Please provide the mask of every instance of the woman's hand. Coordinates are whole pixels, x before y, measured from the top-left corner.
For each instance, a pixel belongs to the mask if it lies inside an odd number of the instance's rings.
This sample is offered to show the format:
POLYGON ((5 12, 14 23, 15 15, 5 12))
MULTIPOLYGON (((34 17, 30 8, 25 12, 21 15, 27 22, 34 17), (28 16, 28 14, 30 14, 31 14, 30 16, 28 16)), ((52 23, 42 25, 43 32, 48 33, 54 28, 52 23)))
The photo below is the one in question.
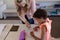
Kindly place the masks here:
POLYGON ((30 23, 26 21, 26 23, 25 21, 26 27, 30 28, 31 27, 30 23))

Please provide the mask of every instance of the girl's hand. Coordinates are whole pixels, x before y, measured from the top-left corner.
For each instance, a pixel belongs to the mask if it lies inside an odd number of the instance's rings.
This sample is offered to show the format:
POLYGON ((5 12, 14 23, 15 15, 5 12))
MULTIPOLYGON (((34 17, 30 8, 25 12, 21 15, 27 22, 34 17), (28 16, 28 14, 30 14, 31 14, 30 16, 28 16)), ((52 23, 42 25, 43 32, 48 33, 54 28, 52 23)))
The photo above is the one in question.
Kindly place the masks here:
POLYGON ((35 36, 33 31, 31 31, 30 34, 35 40, 41 40, 41 39, 35 36))
POLYGON ((39 26, 37 26, 33 28, 35 30, 33 31, 38 31, 39 26))
POLYGON ((36 40, 40 40, 42 39, 36 38, 34 39, 36 40))
POLYGON ((30 34, 34 39, 34 32, 32 31, 31 30, 30 34))

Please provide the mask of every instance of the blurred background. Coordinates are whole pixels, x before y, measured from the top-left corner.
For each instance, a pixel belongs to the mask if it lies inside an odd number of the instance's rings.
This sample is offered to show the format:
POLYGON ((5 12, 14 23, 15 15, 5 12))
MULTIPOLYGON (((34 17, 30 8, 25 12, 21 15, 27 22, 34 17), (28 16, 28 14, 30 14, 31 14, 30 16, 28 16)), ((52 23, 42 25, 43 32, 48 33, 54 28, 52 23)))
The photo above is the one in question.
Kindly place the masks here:
MULTIPOLYGON (((36 0, 36 10, 38 8, 45 9, 47 11, 48 15, 49 18, 53 20, 52 24, 51 35, 53 40, 60 40, 60 0, 36 0)), ((19 18, 17 14, 16 7, 14 3, 14 0, 0 0, 0 24, 22 24, 20 19, 19 18)), ((1 27, 2 29, 2 26, 1 27)), ((3 26, 3 28, 4 28, 4 27, 3 26)))

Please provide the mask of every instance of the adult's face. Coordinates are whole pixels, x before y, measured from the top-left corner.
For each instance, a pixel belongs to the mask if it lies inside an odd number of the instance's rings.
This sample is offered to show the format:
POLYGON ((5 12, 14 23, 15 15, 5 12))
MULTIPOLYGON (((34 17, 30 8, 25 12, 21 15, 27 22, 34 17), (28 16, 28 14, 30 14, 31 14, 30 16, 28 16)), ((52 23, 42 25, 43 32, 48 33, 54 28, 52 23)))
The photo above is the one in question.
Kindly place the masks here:
POLYGON ((26 3, 26 2, 27 1, 23 0, 22 1, 20 4, 21 7, 24 7, 26 3))

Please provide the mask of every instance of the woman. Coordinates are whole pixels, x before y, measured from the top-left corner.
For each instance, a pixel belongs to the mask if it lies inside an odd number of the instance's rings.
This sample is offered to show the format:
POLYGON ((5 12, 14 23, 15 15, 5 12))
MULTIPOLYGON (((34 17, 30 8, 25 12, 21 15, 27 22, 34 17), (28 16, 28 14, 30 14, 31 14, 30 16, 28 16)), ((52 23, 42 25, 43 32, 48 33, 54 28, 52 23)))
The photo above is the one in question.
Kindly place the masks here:
POLYGON ((25 25, 26 24, 27 27, 30 27, 30 24, 34 24, 33 15, 34 11, 35 13, 36 8, 35 4, 35 0, 15 0, 15 2, 17 10, 19 17, 22 21, 25 25))

